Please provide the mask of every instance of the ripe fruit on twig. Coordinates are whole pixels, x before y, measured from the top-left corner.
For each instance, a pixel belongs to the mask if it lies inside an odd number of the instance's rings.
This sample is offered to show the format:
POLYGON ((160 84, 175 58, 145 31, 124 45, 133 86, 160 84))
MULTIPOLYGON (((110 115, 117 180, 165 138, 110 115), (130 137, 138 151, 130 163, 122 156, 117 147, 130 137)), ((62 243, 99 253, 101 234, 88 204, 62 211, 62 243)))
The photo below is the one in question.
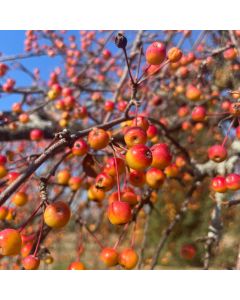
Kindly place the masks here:
POLYGON ((88 151, 88 146, 85 140, 81 139, 78 139, 74 144, 72 148, 72 154, 77 156, 81 156, 85 155, 88 151))
POLYGON ((104 105, 104 107, 105 111, 109 112, 113 111, 114 107, 114 105, 115 105, 113 101, 106 101, 104 105))
POLYGON ((100 257, 101 261, 108 267, 110 267, 114 266, 118 264, 118 255, 117 251, 113 248, 104 248, 101 252, 100 257))
POLYGON ((144 172, 135 170, 131 170, 129 174, 129 181, 133 186, 140 187, 144 185, 146 181, 145 174, 144 172))
POLYGON ((7 176, 8 180, 8 182, 9 184, 15 181, 20 175, 20 173, 16 172, 9 172, 7 176))
POLYGON ((26 257, 22 260, 23 267, 27 270, 34 270, 38 269, 38 268, 40 264, 40 259, 37 257, 33 255, 30 255, 26 257))
POLYGON ((206 109, 202 106, 196 106, 193 110, 191 116, 193 121, 200 122, 204 121, 204 120, 206 116, 206 109))
POLYGON ((198 101, 200 99, 201 95, 201 91, 196 87, 192 85, 190 85, 187 87, 186 96, 187 98, 192 101, 198 101))
POLYGON ((6 176, 8 172, 5 166, 4 165, 0 165, 0 179, 1 179, 6 176))
POLYGON ((164 172, 167 177, 170 178, 175 178, 177 177, 179 173, 179 169, 177 165, 174 163, 172 164, 171 164, 165 168, 164 172))
POLYGON ((171 162, 172 158, 169 148, 167 144, 155 144, 155 145, 150 148, 150 149, 152 153, 152 157, 153 157, 151 166, 156 168, 163 169, 167 167, 171 162))
POLYGON ((120 201, 116 201, 109 205, 107 213, 110 222, 115 225, 119 225, 128 223, 131 220, 132 216, 131 207, 128 203, 120 201))
POLYGON ((7 157, 4 155, 0 155, 0 165, 5 165, 7 161, 7 157))
POLYGON ((216 144, 218 145, 211 146, 208 150, 208 155, 209 159, 214 161, 218 163, 224 161, 227 157, 227 152, 224 146, 220 145, 216 144))
POLYGON ((6 217, 8 213, 8 208, 4 206, 0 206, 0 220, 4 220, 6 217))
POLYGON ((32 131, 31 129, 30 135, 30 139, 33 141, 40 141, 43 137, 44 134, 42 130, 38 129, 33 129, 32 131))
POLYGON ((88 190, 88 199, 92 201, 98 202, 102 202, 104 200, 105 196, 105 192, 103 190, 96 188, 96 186, 95 185, 91 186, 88 190))
POLYGON ((86 269, 84 264, 82 262, 76 261, 78 262, 73 262, 68 266, 68 270, 84 270, 86 269))
POLYGON ((164 182, 165 178, 165 177, 164 173, 160 170, 156 168, 150 168, 146 173, 146 182, 151 188, 156 189, 161 187, 164 182))
POLYGON ((166 49, 163 43, 157 41, 148 46, 148 47, 146 51, 146 58, 147 62, 151 65, 160 65, 164 60, 166 56, 166 49))
POLYGON ((104 191, 108 191, 112 189, 114 185, 114 181, 113 177, 104 172, 101 172, 96 178, 95 183, 95 187, 104 191))
POLYGON ((124 267, 124 268, 129 270, 134 268, 137 264, 138 260, 138 255, 134 249, 130 248, 125 248, 119 255, 119 264, 124 267))
POLYGON ((180 60, 182 56, 182 52, 179 48, 175 47, 172 48, 168 50, 170 51, 167 52, 167 56, 170 62, 174 63, 179 61, 180 60))
POLYGON ((80 188, 82 183, 82 179, 78 176, 74 176, 70 178, 68 182, 68 184, 70 188, 72 191, 76 191, 80 188))
POLYGON ((18 191, 20 192, 18 192, 13 196, 12 201, 14 204, 20 207, 25 205, 27 203, 28 199, 28 195, 24 192, 18 191))
POLYGON ((144 130, 140 127, 134 126, 136 127, 129 127, 126 131, 124 135, 124 139, 127 146, 130 147, 131 147, 138 144, 145 144, 147 141, 147 135, 145 130, 144 130))
POLYGON ((148 127, 149 127, 149 123, 146 117, 142 116, 138 116, 132 120, 131 126, 141 127, 143 130, 147 131, 148 127))
POLYGON ((61 201, 59 201, 48 205, 45 210, 44 213, 44 220, 46 224, 50 227, 55 228, 60 228, 65 226, 68 222, 70 218, 70 214, 71 216, 69 205, 61 201))
POLYGON ((157 136, 158 132, 158 130, 156 126, 152 124, 150 124, 147 130, 147 137, 148 139, 152 139, 157 136))
POLYGON ((231 190, 235 191, 240 189, 240 175, 233 173, 228 175, 227 174, 226 181, 226 185, 229 190, 231 190))
POLYGON ((97 128, 93 128, 95 129, 91 130, 88 136, 88 143, 92 149, 97 150, 103 149, 104 148, 108 145, 109 141, 109 136, 107 132, 105 130, 97 128))
MULTIPOLYGON (((108 198, 108 203, 109 205, 113 203, 114 202, 119 200, 118 191, 114 191, 116 192, 111 193, 108 198)), ((120 193, 120 197, 122 194, 123 193, 120 193)))
POLYGON ((151 165, 152 161, 152 154, 149 148, 146 146, 142 144, 138 144, 129 149, 126 154, 126 162, 129 167, 135 170, 142 171, 143 171, 149 167, 151 165))
POLYGON ((18 118, 20 120, 18 121, 24 124, 28 123, 30 119, 28 114, 26 113, 21 113, 18 118))
POLYGON ((225 59, 228 60, 232 60, 236 58, 237 56, 237 52, 236 48, 230 48, 226 50, 225 50, 223 54, 225 59))
POLYGON ((0 232, 0 254, 2 254, 4 256, 12 256, 17 255, 20 253, 22 244, 22 241, 20 233, 17 230, 13 229, 5 229, 1 231, 0 232))
POLYGON ((57 175, 57 182, 58 184, 67 185, 69 180, 71 176, 70 172, 67 170, 62 170, 58 172, 57 175))
MULTIPOLYGON (((111 176, 116 176, 116 172, 115 161, 114 157, 112 157, 107 159, 106 164, 103 170, 103 171, 111 176)), ((124 173, 125 169, 125 165, 124 160, 117 157, 116 158, 117 170, 119 175, 123 173, 124 173)))
POLYGON ((212 190, 214 190, 216 192, 221 193, 225 193, 227 191, 227 187, 225 178, 221 176, 216 176, 218 177, 213 178, 211 182, 211 186, 212 190))
POLYGON ((188 260, 192 260, 196 255, 197 250, 195 246, 191 244, 186 244, 181 247, 180 254, 182 258, 188 260))
POLYGON ((33 244, 32 242, 24 243, 23 239, 22 237, 22 242, 23 244, 21 250, 21 256, 24 258, 30 255, 31 249, 32 251, 33 244))
POLYGON ((132 189, 126 188, 123 192, 122 190, 121 201, 126 202, 132 206, 135 206, 138 202, 138 198, 136 194, 132 189))

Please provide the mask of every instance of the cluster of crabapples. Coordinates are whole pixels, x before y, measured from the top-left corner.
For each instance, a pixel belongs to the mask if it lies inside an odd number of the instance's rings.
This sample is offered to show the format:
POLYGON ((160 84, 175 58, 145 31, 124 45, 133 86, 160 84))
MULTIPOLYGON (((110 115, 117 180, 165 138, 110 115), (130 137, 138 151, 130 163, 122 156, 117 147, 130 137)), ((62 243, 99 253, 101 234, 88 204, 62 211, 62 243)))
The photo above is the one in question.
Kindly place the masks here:
MULTIPOLYGON (((88 200, 101 204, 104 199, 108 198, 107 216, 111 224, 117 226, 133 222, 134 209, 139 205, 141 198, 141 188, 148 187, 152 193, 151 200, 156 196, 156 190, 160 189, 167 178, 173 178, 178 176, 179 168, 177 164, 172 162, 172 155, 167 144, 158 142, 158 128, 149 122, 147 117, 139 115, 123 123, 121 128, 124 142, 124 147, 113 140, 111 132, 99 127, 93 128, 89 133, 87 139, 81 138, 75 141, 71 149, 70 157, 83 157, 91 151, 105 151, 107 155, 100 170, 95 179, 88 181, 88 200)), ((17 229, 6 228, 0 232, 0 255, 5 256, 14 256, 22 253, 22 264, 25 269, 31 270, 39 268, 40 260, 38 253, 39 241, 36 243, 38 237, 34 235, 30 244, 22 232, 23 228, 17 229), (34 253, 32 247, 36 244, 34 253)), ((83 106, 77 106, 72 89, 68 87, 62 88, 58 81, 58 76, 56 72, 51 75, 49 85, 50 89, 47 95, 49 101, 56 100, 56 109, 64 111, 59 125, 66 127, 70 112, 77 118, 83 118, 87 116, 87 109, 83 106)), ((159 42, 155 42, 147 48, 146 59, 149 65, 147 73, 151 74, 157 71, 167 57, 167 63, 176 63, 182 58, 182 52, 177 48, 171 48, 167 53, 164 45, 159 42)), ((138 255, 133 246, 118 252, 116 247, 104 247, 100 254, 100 259, 108 268, 119 264, 126 269, 133 269, 138 261, 138 255)), ((45 208, 43 214, 44 223, 49 227, 58 229, 63 227, 70 221, 71 213, 69 205, 63 201, 57 201, 53 203, 45 203, 45 208)), ((70 170, 62 169, 56 175, 57 184, 68 186, 73 191, 79 190, 85 178, 78 176, 71 176, 70 170)), ((0 178, 7 178, 9 184, 20 175, 16 172, 8 172, 5 166, 6 157, 0 156, 0 178)), ((28 201, 28 194, 23 189, 15 193, 11 203, 17 206, 24 206, 28 201)), ((29 116, 23 112, 20 104, 16 102, 13 106, 13 112, 19 115, 19 121, 23 123, 29 122, 29 116)), ((39 129, 35 129, 30 132, 30 140, 35 141, 43 140, 43 132, 39 129)), ((0 220, 9 220, 10 209, 3 205, 0 209, 0 220)), ((77 261, 70 264, 69 269, 85 269, 84 263, 77 261)), ((114 107, 114 102, 107 101, 104 107, 105 111, 112 111, 114 107)), ((3 89, 9 92, 14 88, 14 82, 8 81, 3 89)), ((122 101, 118 103, 118 110, 123 112, 127 106, 127 101, 122 101)), ((31 48, 34 43, 34 37, 29 32, 27 48, 31 48)), ((7 68, 1 65, 0 70, 2 76, 7 72, 7 68)), ((95 101, 99 100, 99 93, 95 93, 93 97, 95 101)), ((109 59, 109 52, 104 54, 105 59, 109 59)))
MULTIPOLYGON (((140 192, 136 190, 146 185, 153 190, 159 189, 163 184, 167 177, 173 177, 177 176, 178 170, 177 166, 172 163, 172 157, 168 145, 164 143, 156 143, 151 146, 146 146, 156 141, 158 131, 154 125, 150 124, 146 117, 139 116, 124 124, 123 131, 124 140, 127 148, 115 146, 111 142, 110 133, 100 128, 95 128, 90 131, 86 141, 85 139, 78 139, 74 144, 71 150, 73 156, 84 156, 91 150, 97 151, 107 149, 112 151, 111 157, 107 158, 101 170, 88 190, 88 197, 90 201, 94 201, 100 203, 108 196, 108 204, 107 214, 109 221, 114 225, 122 225, 131 222, 133 214, 133 209, 139 204, 140 196, 140 192), (123 178, 124 184, 123 188, 120 187, 123 178), (118 191, 112 191, 116 187, 118 191), (107 193, 111 190, 111 194, 107 193)), ((71 214, 69 205, 62 201, 57 201, 53 203, 46 205, 43 216, 45 224, 52 228, 61 228, 65 226, 70 219, 71 214)), ((101 260, 109 267, 118 263, 127 269, 131 269, 136 266, 138 258, 136 251, 132 248, 126 248, 119 255, 116 249, 112 248, 104 248, 100 255, 101 260)), ((10 256, 19 254, 23 245, 21 232, 15 229, 6 229, 0 232, 0 243, 1 255, 10 256)), ((72 191, 76 191, 82 186, 83 178, 76 176, 71 176, 70 170, 62 169, 56 175, 57 184, 68 185, 72 191)), ((31 254, 23 258, 23 265, 25 269, 34 269, 38 268, 40 261, 38 257, 31 254)), ((22 206, 26 204, 28 200, 28 196, 24 190, 20 190, 13 196, 12 201, 16 206, 22 206)), ((3 205, 0 209, 0 218, 3 220, 8 218, 8 208, 3 205)), ((2 177, 5 175, 4 170, 5 157, 0 157, 2 177)), ((75 269, 81 266, 76 263, 68 268, 75 269)), ((18 173, 14 179, 18 177, 18 173)))
MULTIPOLYGON (((97 166, 94 170, 95 176, 81 176, 73 175, 70 169, 65 168, 56 172, 55 179, 56 183, 69 189, 74 193, 82 188, 87 189, 87 199, 102 207, 103 201, 107 203, 106 215, 110 223, 114 226, 124 226, 136 221, 136 213, 141 204, 143 189, 150 191, 149 201, 155 203, 157 196, 157 192, 163 185, 168 178, 177 178, 186 161, 184 157, 179 156, 174 160, 169 145, 159 139, 158 127, 144 113, 134 114, 130 111, 129 119, 121 123, 118 132, 120 136, 115 138, 114 131, 107 130, 104 124, 98 125, 90 130, 86 138, 79 138, 67 150, 70 154, 65 158, 79 160, 83 165, 83 160, 89 156, 96 158, 100 157, 97 166)), ((38 269, 40 264, 39 247, 42 232, 28 236, 24 234, 23 227, 18 229, 6 228, 0 232, 0 255, 5 256, 21 255, 23 267, 28 270, 38 269)), ((48 83, 49 90, 46 94, 47 101, 54 103, 55 109, 62 113, 59 122, 60 127, 67 127, 70 120, 87 119, 88 113, 86 106, 78 104, 76 90, 68 86, 61 86, 58 72, 53 72, 48 83)), ((167 51, 165 45, 160 42, 154 42, 146 48, 146 60, 148 64, 144 71, 142 78, 156 74, 164 66, 169 64, 171 70, 190 64, 195 60, 195 54, 183 55, 180 49, 174 47, 167 51)), ((118 251, 116 242, 115 246, 102 247, 99 258, 107 268, 119 265, 126 269, 132 269, 138 264, 138 255, 133 245, 118 251)), ((44 203, 42 217, 44 224, 53 229, 60 229, 67 225, 71 218, 71 207, 66 201, 56 200, 58 201, 44 203)), ((221 193, 240 190, 240 175, 233 173, 225 177, 219 176, 212 179, 211 188, 214 192, 221 193)), ((227 159, 227 151, 224 144, 214 145, 208 149, 208 156, 210 160, 219 163, 227 159)), ((207 118, 207 110, 203 104, 194 107, 191 116, 191 120, 200 130, 207 118)), ((20 174, 16 172, 9 172, 6 166, 7 159, 4 155, 0 155, 0 179, 4 179, 7 185, 11 184, 20 174)), ((184 89, 186 98, 193 103, 202 100, 203 94, 199 85, 189 84, 184 89)), ((11 197, 11 202, 16 208, 28 204, 28 195, 25 189, 21 188, 11 197)), ((117 103, 110 101, 104 101, 104 111, 111 112, 115 109, 121 112, 125 111, 128 105, 128 101, 122 100, 117 103)), ((18 122, 25 124, 30 121, 29 115, 23 111, 21 103, 13 103, 12 111, 18 116, 18 122)), ((7 221, 14 219, 14 208, 7 206, 0 206, 0 220, 7 221)), ((230 103, 223 103, 231 118, 238 118, 240 115, 239 102, 230 103)), ((181 255, 187 259, 192 259, 196 254, 196 250, 191 244, 187 244, 183 247, 181 255)), ((34 33, 30 30, 27 35, 26 46, 27 51, 38 47, 34 33)), ((40 141, 45 137, 42 129, 32 129, 29 137, 31 141, 40 141)), ((67 268, 71 270, 83 270, 87 268, 80 260, 72 262, 67 268)), ((11 92, 14 88, 15 82, 11 79, 7 79, 2 88, 4 92, 11 92)), ((226 60, 234 59, 236 54, 235 49, 230 48, 223 53, 226 60)), ((178 109, 178 117, 188 116, 190 108, 185 105, 178 109)), ((94 103, 103 101, 101 93, 95 92, 91 96, 94 103)), ((9 67, 0 63, 0 77, 7 73, 9 67)), ((111 52, 104 49, 102 55, 104 60, 111 60, 111 52)), ((69 52, 67 56, 69 60, 77 58, 80 54, 69 52)), ((56 47, 61 49, 65 47, 61 40, 56 40, 56 47)), ((188 130, 190 124, 186 122, 182 124, 183 130, 188 130)), ((72 74, 72 80, 77 86, 79 79, 72 74)), ((240 127, 236 128, 236 134, 240 139, 240 127)), ((49 55, 53 55, 52 50, 48 49, 49 55)), ((52 257, 48 258, 51 264, 52 257)), ((160 123, 165 124, 160 118, 160 123)), ((70 74, 72 69, 68 69, 70 74)))
MULTIPOLYGON (((240 175, 235 173, 231 173, 224 177, 219 175, 213 178, 211 182, 211 188, 214 192, 221 193, 225 193, 228 191, 236 191, 240 189, 240 175)), ((222 162, 227 159, 227 152, 226 148, 222 145, 214 145, 208 149, 208 153, 209 159, 210 159, 215 162, 218 163, 222 162)))
MULTIPOLYGON (((107 215, 110 222, 114 225, 121 225, 126 224, 132 221, 133 213, 134 208, 139 204, 140 198, 139 188, 146 186, 153 190, 160 189, 167 177, 175 177, 178 173, 178 167, 172 163, 172 157, 168 145, 164 143, 156 143, 150 147, 145 144, 150 144, 156 140, 158 131, 154 125, 150 124, 146 117, 139 116, 124 124, 123 131, 124 140, 127 148, 111 143, 111 139, 108 132, 100 128, 95 128, 89 133, 87 141, 80 139, 75 142, 72 149, 72 155, 81 156, 87 153, 89 148, 97 151, 99 150, 108 149, 114 154, 107 158, 100 172, 96 177, 93 183, 89 185, 88 194, 88 199, 101 204, 104 199, 108 196, 108 202, 107 215), (123 186, 121 188, 121 182, 123 182, 123 186), (113 191, 115 187, 117 191, 113 191)), ((127 269, 131 269, 136 266, 138 258, 136 251, 132 248, 125 249, 118 255, 116 248, 104 248, 99 256, 108 268, 119 263, 122 266, 127 269)))

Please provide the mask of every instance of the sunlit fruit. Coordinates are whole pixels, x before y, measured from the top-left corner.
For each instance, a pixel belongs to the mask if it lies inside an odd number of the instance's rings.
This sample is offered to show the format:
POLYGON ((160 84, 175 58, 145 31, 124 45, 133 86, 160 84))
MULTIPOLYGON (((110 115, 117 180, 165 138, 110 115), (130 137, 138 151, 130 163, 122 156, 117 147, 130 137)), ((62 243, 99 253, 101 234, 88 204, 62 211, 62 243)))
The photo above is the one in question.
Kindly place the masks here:
POLYGON ((152 161, 152 154, 149 148, 146 146, 142 144, 139 144, 132 147, 127 151, 126 156, 126 162, 129 167, 135 170, 142 171, 143 171, 151 165, 152 161))
POLYGON ((125 248, 119 255, 119 264, 124 267, 124 268, 129 270, 135 268, 136 264, 137 266, 138 259, 138 255, 134 249, 130 248, 125 248))
POLYGON ((132 216, 131 207, 128 203, 120 201, 116 201, 109 205, 107 213, 108 213, 108 217, 110 222, 115 225, 119 225, 127 223, 131 220, 132 216))
POLYGON ((22 263, 23 267, 27 270, 34 270, 38 269, 38 268, 40 264, 40 259, 37 257, 33 255, 30 255, 26 257, 22 260, 22 263))
POLYGON ((82 181, 81 177, 77 176, 74 176, 70 178, 68 182, 68 184, 70 188, 72 191, 76 191, 81 187, 82 181))
POLYGON ((148 46, 148 47, 146 51, 146 58, 147 62, 151 65, 157 65, 161 64, 164 60, 166 56, 166 49, 163 43, 159 42, 155 42, 148 46))
POLYGON ((70 214, 71 215, 69 206, 65 202, 59 201, 48 205, 45 210, 44 213, 44 220, 46 224, 50 227, 55 228, 60 228, 65 226, 68 222, 70 218, 70 214))
POLYGON ((155 145, 151 147, 152 157, 153 157, 151 166, 156 168, 163 169, 170 165, 172 158, 169 148, 167 144, 155 144, 155 145))
POLYGON ((88 136, 88 143, 92 149, 97 150, 103 149, 104 148, 108 145, 109 141, 109 136, 107 132, 105 130, 97 128, 93 128, 95 129, 91 130, 88 136))
POLYGON ((20 253, 22 244, 22 241, 20 233, 17 230, 13 229, 8 229, 10 228, 0 231, 0 254, 4 256, 12 256, 17 255, 20 253))
POLYGON ((164 182, 165 178, 165 176, 163 172, 159 169, 152 167, 154 168, 150 168, 146 173, 146 183, 152 188, 156 189, 161 187, 164 182))
POLYGON ((82 262, 78 261, 77 262, 73 262, 68 266, 68 270, 84 270, 86 269, 84 264, 82 262))
POLYGON ((113 248, 105 248, 101 251, 100 256, 100 258, 103 263, 108 267, 110 267, 114 266, 118 264, 118 255, 117 251, 113 248))
POLYGON ((218 163, 224 161, 227 157, 227 151, 225 147, 221 145, 213 145, 215 146, 211 146, 208 150, 208 155, 209 159, 214 161, 218 163))

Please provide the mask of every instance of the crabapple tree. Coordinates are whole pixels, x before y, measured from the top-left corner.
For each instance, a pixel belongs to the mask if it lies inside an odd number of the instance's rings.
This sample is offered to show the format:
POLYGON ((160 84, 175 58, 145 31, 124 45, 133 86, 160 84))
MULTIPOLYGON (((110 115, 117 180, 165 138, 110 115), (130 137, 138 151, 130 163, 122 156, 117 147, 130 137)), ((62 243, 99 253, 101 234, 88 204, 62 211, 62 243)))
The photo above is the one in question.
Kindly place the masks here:
POLYGON ((240 31, 197 31, 181 30, 116 32, 112 31, 39 31, 27 30, 25 34, 24 51, 10 56, 2 53, 0 57, 0 92, 1 98, 0 131, 0 265, 2 269, 33 269, 62 268, 73 270, 99 269, 210 268, 240 268, 238 227, 240 178, 239 158, 240 150, 240 66, 239 62, 240 40, 240 31), (41 65, 42 58, 56 62, 49 74, 47 65, 41 65), (19 76, 27 77, 25 86, 18 83, 19 76), (34 60, 35 68, 27 67, 27 60, 34 60), (7 105, 8 99, 15 99, 11 106, 7 105))

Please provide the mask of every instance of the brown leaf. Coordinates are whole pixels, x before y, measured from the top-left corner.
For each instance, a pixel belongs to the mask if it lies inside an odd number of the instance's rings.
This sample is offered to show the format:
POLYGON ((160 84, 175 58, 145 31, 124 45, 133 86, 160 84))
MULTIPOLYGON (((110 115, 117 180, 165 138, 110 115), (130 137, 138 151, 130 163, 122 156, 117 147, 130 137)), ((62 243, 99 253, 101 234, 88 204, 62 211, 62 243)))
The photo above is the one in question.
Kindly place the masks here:
POLYGON ((84 173, 85 172, 87 176, 95 178, 96 177, 98 173, 97 172, 97 168, 94 160, 92 156, 93 155, 87 154, 83 160, 82 164, 83 168, 84 173))

